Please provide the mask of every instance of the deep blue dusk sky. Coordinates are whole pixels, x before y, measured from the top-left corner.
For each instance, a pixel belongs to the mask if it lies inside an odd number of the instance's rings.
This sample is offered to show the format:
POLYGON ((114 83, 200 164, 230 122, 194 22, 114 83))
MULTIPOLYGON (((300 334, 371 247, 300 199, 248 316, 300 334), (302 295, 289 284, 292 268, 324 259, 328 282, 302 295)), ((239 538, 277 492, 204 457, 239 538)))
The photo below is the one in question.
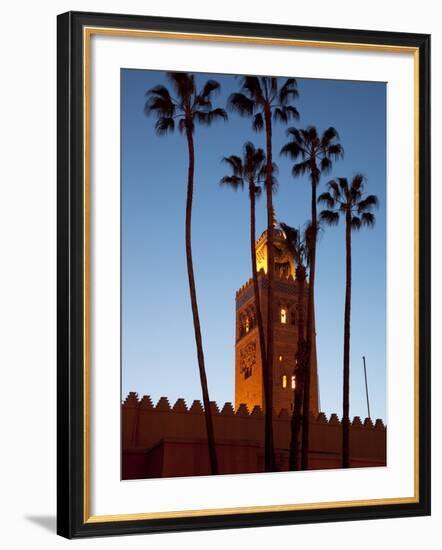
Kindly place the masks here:
MULTIPOLYGON (((156 85, 167 83, 164 72, 137 70, 121 70, 122 113, 122 397, 130 391, 151 395, 154 402, 166 395, 173 405, 177 397, 184 397, 188 403, 201 398, 187 279, 184 239, 185 204, 187 176, 187 148, 185 138, 178 133, 158 138, 154 131, 155 118, 144 116, 145 91, 156 85)), ((346 155, 321 182, 318 192, 324 191, 326 182, 334 177, 350 177, 359 172, 367 177, 366 192, 378 195, 380 201, 375 228, 353 233, 353 280, 351 340, 351 415, 367 416, 362 363, 362 354, 367 360, 372 417, 386 418, 386 225, 386 87, 385 83, 298 79, 299 98, 294 103, 300 113, 300 120, 289 124, 299 127, 315 125, 321 132, 329 126, 337 127, 346 155)), ((227 173, 221 157, 240 153, 244 142, 250 140, 264 148, 264 133, 253 133, 250 120, 229 112, 229 123, 217 122, 210 128, 197 126, 195 133, 196 160, 193 220, 193 254, 210 396, 222 406, 226 401, 234 401, 235 292, 251 275, 249 248, 249 207, 247 193, 219 187, 218 181, 227 173)), ((317 259, 316 310, 318 362, 321 409, 328 414, 342 411, 342 373, 345 260, 344 224, 341 220, 338 227, 325 229, 319 240, 317 259)), ((273 158, 279 165, 279 189, 274 199, 277 219, 293 226, 302 225, 309 218, 310 188, 307 178, 292 178, 290 160, 279 157, 280 148, 286 141, 286 125, 276 124, 274 128, 273 158)), ((213 103, 224 108, 229 94, 239 87, 234 76, 197 74, 198 86, 210 77, 220 81, 221 91, 213 103)), ((265 199, 258 202, 257 235, 265 229, 265 199)))

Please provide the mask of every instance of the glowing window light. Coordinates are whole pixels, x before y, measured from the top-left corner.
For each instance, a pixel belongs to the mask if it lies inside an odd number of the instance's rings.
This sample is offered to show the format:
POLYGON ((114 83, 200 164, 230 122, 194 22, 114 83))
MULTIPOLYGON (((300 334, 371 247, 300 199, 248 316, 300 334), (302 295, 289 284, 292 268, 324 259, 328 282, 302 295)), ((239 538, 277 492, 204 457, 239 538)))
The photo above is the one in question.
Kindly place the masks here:
POLYGON ((249 318, 246 318, 245 329, 247 334, 249 331, 250 327, 249 318))
POLYGON ((282 324, 286 324, 287 322, 287 310, 283 308, 280 313, 280 319, 282 324))
POLYGON ((284 375, 282 377, 282 387, 285 388, 287 387, 287 377, 288 376, 284 375))
POLYGON ((296 377, 293 375, 292 374, 291 381, 291 388, 294 389, 296 388, 296 377))

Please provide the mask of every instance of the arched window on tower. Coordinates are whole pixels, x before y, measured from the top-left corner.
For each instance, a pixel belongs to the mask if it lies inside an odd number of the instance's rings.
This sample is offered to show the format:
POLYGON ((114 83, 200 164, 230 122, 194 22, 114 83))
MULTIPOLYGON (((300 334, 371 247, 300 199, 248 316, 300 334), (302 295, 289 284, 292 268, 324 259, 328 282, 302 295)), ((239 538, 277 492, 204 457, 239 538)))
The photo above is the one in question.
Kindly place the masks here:
POLYGON ((287 310, 285 308, 281 308, 280 313, 280 321, 282 324, 286 324, 287 322, 287 310))
POLYGON ((284 390, 287 386, 287 377, 288 376, 284 375, 282 377, 282 388, 284 388, 284 390))

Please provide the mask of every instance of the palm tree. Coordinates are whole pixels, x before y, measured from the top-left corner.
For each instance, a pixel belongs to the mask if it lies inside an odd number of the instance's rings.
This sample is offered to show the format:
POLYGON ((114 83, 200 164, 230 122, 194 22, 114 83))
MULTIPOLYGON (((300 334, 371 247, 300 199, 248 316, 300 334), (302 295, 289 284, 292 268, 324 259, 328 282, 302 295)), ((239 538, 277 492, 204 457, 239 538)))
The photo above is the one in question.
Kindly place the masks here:
POLYGON ((378 198, 374 195, 364 196, 364 189, 365 177, 358 173, 352 180, 350 184, 346 178, 339 178, 328 183, 329 191, 320 195, 317 202, 324 203, 328 209, 321 212, 320 219, 329 225, 337 225, 341 214, 345 218, 346 230, 346 282, 344 326, 343 382, 342 459, 342 468, 350 468, 350 429, 349 406, 350 358, 350 328, 351 306, 352 265, 351 242, 351 230, 360 230, 362 226, 372 227, 375 222, 375 217, 371 210, 378 205, 378 198))
POLYGON ((314 337, 314 296, 316 261, 316 245, 318 229, 317 214, 317 188, 322 174, 330 171, 333 161, 343 157, 343 146, 338 142, 339 138, 337 131, 331 126, 320 137, 315 127, 311 126, 305 129, 289 128, 287 132, 291 140, 281 148, 281 154, 287 156, 295 162, 292 169, 292 173, 294 177, 302 176, 308 174, 311 185, 311 241, 309 245, 309 276, 307 318, 307 332, 306 339, 307 347, 306 370, 304 380, 304 412, 302 422, 302 457, 301 466, 303 470, 308 469, 309 435, 309 418, 310 388, 312 353, 314 337))
POLYGON ((147 91, 145 109, 146 115, 155 114, 156 120, 155 127, 157 134, 161 136, 174 131, 176 125, 180 133, 186 136, 188 151, 188 168, 186 210, 185 231, 185 239, 188 277, 199 370, 203 398, 211 471, 214 476, 218 473, 218 467, 213 425, 205 365, 198 307, 192 257, 191 232, 192 208, 194 183, 195 150, 193 136, 196 122, 208 126, 217 119, 227 120, 227 113, 222 108, 213 108, 212 101, 213 95, 220 90, 220 84, 214 80, 208 80, 200 90, 197 89, 194 75, 182 72, 172 72, 167 74, 173 90, 173 95, 164 85, 159 85, 147 91))
POLYGON ((245 184, 248 185, 250 205, 250 247, 256 314, 258 328, 259 342, 263 366, 266 361, 266 349, 258 280, 257 266, 256 261, 256 235, 255 210, 256 198, 260 196, 261 192, 261 184, 264 182, 266 163, 264 151, 260 148, 256 149, 254 145, 250 142, 246 142, 243 149, 243 157, 232 155, 222 159, 232 169, 232 174, 224 177, 220 180, 221 185, 226 185, 231 187, 236 190, 239 188, 243 189, 245 184))
POLYGON ((274 277, 274 225, 272 189, 272 121, 286 123, 292 118, 295 119, 299 118, 299 113, 290 103, 298 94, 296 78, 288 78, 280 85, 281 79, 274 77, 242 76, 241 81, 241 91, 230 95, 228 102, 229 108, 237 112, 242 116, 252 117, 254 131, 262 131, 265 127, 266 137, 266 179, 265 184, 267 208, 267 246, 268 254, 267 317, 267 361, 264 367, 265 379, 264 387, 265 401, 265 471, 271 471, 275 470, 273 435, 273 372, 274 350, 274 313, 273 309, 274 277))
POLYGON ((297 343, 296 366, 294 374, 295 378, 294 401, 293 411, 291 421, 291 434, 289 458, 289 470, 298 470, 299 466, 298 462, 301 425, 302 421, 303 393, 306 368, 306 361, 307 351, 305 331, 305 294, 306 266, 308 263, 308 243, 311 239, 311 225, 309 222, 304 231, 292 227, 284 223, 279 223, 286 237, 286 242, 295 259, 296 271, 296 280, 298 284, 299 308, 298 333, 297 343))

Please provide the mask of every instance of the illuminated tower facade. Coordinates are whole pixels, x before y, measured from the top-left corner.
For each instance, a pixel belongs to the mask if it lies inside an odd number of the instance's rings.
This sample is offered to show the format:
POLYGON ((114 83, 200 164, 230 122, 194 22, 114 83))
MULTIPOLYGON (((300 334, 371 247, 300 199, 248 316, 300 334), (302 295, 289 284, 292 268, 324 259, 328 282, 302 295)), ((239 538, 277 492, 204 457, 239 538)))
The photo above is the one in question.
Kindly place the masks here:
MULTIPOLYGON (((277 413, 283 408, 290 412, 293 408, 297 346, 299 321, 302 314, 306 325, 306 316, 308 281, 304 285, 304 300, 300 299, 300 283, 296 280, 294 258, 287 246, 285 235, 281 230, 274 229, 275 261, 274 298, 273 310, 274 324, 273 405, 277 413)), ((235 355, 235 405, 246 404, 250 412, 256 405, 264 409, 264 393, 262 364, 255 306, 253 280, 251 279, 236 292, 236 332, 235 355)), ((260 300, 264 325, 264 333, 267 334, 267 271, 268 267, 267 252, 267 232, 265 231, 256 243, 256 258, 258 274, 260 300)), ((310 413, 317 415, 319 411, 319 394, 317 370, 316 341, 315 333, 311 361, 310 413)))

